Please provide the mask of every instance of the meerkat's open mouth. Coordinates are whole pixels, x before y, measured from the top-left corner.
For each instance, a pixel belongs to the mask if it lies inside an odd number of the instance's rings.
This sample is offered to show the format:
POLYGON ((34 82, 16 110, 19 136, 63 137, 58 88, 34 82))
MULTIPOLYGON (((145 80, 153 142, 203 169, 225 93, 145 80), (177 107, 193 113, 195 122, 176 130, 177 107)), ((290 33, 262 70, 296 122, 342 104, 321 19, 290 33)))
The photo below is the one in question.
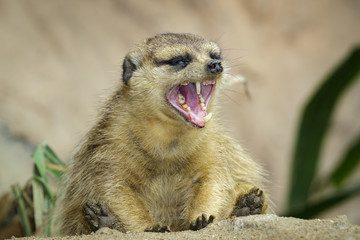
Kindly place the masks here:
POLYGON ((215 80, 205 80, 207 81, 192 83, 184 82, 179 85, 172 88, 167 94, 167 98, 171 105, 185 117, 188 121, 201 128, 204 127, 206 122, 210 120, 212 113, 208 113, 206 112, 208 104, 215 89, 216 84, 215 80))

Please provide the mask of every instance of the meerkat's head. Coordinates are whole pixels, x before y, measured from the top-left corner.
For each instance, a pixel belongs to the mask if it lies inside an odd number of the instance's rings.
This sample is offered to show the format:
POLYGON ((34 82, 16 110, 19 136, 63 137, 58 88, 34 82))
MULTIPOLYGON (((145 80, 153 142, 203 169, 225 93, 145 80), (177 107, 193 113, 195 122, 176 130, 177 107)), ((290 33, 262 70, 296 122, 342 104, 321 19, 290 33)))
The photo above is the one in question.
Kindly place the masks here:
POLYGON ((131 98, 146 109, 151 110, 156 118, 168 121, 177 120, 201 128, 209 121, 212 115, 212 97, 216 88, 220 81, 223 73, 223 66, 221 54, 221 50, 215 42, 206 40, 196 35, 190 34, 184 34, 164 33, 148 39, 142 44, 128 54, 125 58, 123 65, 123 80, 124 84, 129 91, 131 98))

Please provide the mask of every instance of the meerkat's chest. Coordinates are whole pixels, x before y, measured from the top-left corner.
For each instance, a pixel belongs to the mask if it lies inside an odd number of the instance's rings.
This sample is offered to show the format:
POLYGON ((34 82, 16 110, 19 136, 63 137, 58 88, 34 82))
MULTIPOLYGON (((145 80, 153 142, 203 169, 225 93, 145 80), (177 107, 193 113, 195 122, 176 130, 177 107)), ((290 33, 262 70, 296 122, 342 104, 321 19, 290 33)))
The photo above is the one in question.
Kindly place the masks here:
POLYGON ((174 222, 179 222, 183 218, 187 208, 191 204, 191 200, 194 195, 194 185, 197 180, 189 176, 185 176, 178 174, 170 175, 161 175, 157 176, 148 182, 147 183, 142 190, 141 197, 144 203, 148 209, 150 214, 154 220, 159 222, 166 223, 170 225, 174 225, 174 222))
POLYGON ((148 181, 142 190, 142 195, 145 202, 151 206, 157 205, 158 206, 167 207, 178 206, 182 201, 186 201, 189 197, 192 191, 192 187, 196 179, 194 179, 189 176, 185 176, 178 174, 176 174, 171 176, 167 175, 159 175, 148 181))

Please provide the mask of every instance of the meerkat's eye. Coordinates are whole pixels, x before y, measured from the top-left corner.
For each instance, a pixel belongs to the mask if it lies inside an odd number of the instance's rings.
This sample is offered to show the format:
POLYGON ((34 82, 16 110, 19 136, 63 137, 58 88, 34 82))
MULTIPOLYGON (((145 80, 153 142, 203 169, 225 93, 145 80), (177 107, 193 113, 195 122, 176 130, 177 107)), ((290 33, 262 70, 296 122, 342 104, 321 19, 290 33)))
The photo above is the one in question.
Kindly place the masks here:
POLYGON ((168 60, 158 62, 162 65, 163 64, 164 64, 176 67, 181 69, 186 67, 192 60, 190 56, 188 55, 184 56, 178 56, 168 60))
POLYGON ((191 58, 188 56, 179 56, 169 60, 167 64, 174 66, 180 67, 183 68, 187 66, 191 61, 191 58))
POLYGON ((210 58, 218 60, 221 60, 222 58, 220 54, 219 53, 215 53, 211 52, 209 54, 210 58))
POLYGON ((171 64, 174 65, 184 65, 185 63, 185 61, 181 59, 179 60, 178 60, 171 64))

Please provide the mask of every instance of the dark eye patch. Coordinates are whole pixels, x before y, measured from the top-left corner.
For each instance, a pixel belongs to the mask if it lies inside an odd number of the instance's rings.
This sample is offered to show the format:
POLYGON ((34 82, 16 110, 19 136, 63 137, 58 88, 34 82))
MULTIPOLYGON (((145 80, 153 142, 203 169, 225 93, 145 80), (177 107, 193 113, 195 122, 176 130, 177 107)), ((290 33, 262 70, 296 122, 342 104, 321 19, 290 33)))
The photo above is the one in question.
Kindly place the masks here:
POLYGON ((210 58, 218 60, 221 60, 222 58, 220 54, 218 53, 210 52, 209 54, 210 58))
POLYGON ((173 66, 179 69, 185 68, 192 60, 191 56, 190 55, 186 55, 184 56, 177 56, 168 60, 159 61, 158 64, 159 65, 168 65, 173 66))

